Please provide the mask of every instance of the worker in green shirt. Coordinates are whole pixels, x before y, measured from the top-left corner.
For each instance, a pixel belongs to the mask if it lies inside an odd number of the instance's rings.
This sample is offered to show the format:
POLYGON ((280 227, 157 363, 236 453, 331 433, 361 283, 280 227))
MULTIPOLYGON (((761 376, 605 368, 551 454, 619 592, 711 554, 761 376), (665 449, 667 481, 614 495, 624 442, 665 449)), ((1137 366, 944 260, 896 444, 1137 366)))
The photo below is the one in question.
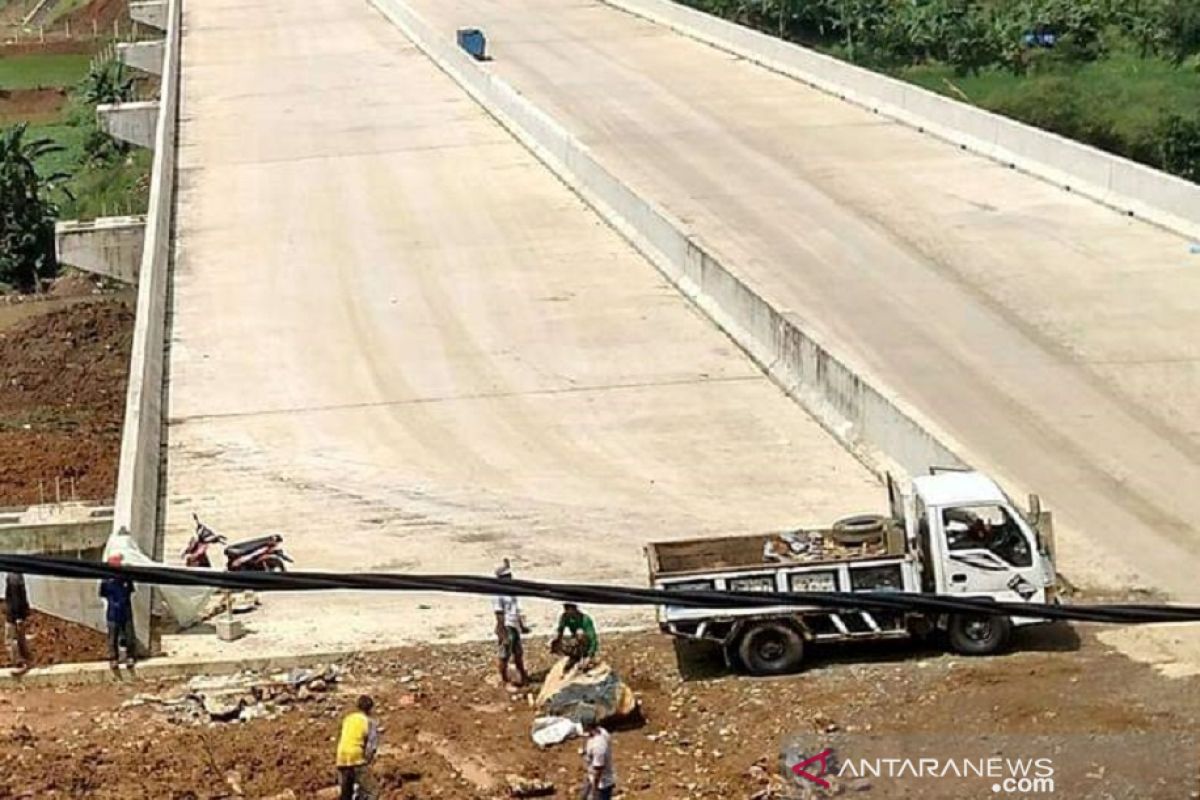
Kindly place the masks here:
POLYGON ((582 662, 585 670, 589 668, 597 653, 599 644, 594 623, 590 616, 582 612, 575 603, 566 603, 557 625, 555 638, 551 643, 551 651, 568 657, 567 670, 571 669, 582 662))

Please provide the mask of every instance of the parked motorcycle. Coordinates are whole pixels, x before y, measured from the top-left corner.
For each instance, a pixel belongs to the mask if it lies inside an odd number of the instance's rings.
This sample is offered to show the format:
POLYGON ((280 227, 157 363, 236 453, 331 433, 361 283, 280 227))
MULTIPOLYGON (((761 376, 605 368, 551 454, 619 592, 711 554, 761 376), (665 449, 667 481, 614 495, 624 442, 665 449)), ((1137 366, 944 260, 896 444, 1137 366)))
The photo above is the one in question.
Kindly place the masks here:
POLYGON ((274 534, 233 544, 225 549, 227 561, 227 570, 233 572, 243 571, 282 572, 286 571, 285 563, 294 562, 282 549, 283 536, 274 534))
MULTIPOLYGON (((224 549, 227 571, 234 572, 285 572, 286 564, 294 561, 284 551, 282 546, 283 536, 274 534, 231 544, 224 549)), ((227 539, 204 524, 194 513, 195 532, 182 554, 186 567, 211 567, 211 562, 207 551, 210 546, 227 543, 227 539)))
POLYGON ((227 543, 227 538, 218 534, 200 521, 197 515, 193 513, 193 519, 195 523, 195 531, 181 555, 184 561, 185 566, 207 568, 211 567, 211 562, 207 551, 211 545, 227 543))

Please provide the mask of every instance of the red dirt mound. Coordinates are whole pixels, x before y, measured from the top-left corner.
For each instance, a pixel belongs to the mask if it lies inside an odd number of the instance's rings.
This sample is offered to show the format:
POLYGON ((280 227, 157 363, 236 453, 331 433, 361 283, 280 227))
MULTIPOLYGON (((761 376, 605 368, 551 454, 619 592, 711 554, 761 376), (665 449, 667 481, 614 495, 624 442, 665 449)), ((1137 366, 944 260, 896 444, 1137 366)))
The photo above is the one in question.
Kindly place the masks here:
MULTIPOLYGON (((28 630, 28 640, 35 667, 63 663, 75 663, 107 660, 105 636, 92 629, 34 611, 31 617, 28 630)), ((6 646, 0 654, 0 667, 12 666, 11 656, 6 646)))
POLYGON ((133 320, 133 313, 119 300, 83 303, 31 318, 0 332, 0 506, 55 501, 57 492, 64 499, 108 500, 114 493, 133 320))
MULTIPOLYGON (((73 27, 77 25, 85 25, 90 26, 93 21, 100 26, 111 25, 114 20, 119 19, 123 21, 129 20, 126 0, 92 0, 84 6, 70 13, 68 17, 73 27)), ((126 27, 123 23, 122 28, 126 27)))

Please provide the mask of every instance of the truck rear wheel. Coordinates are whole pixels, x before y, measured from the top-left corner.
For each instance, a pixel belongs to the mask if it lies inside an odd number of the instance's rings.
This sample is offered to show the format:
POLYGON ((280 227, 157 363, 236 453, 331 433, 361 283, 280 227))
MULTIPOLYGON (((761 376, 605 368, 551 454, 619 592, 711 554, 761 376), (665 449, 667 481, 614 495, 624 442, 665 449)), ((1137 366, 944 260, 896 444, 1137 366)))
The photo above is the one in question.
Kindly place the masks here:
POLYGON ((803 660, 804 650, 803 638, 795 628, 783 622, 761 622, 753 625, 740 637, 737 650, 737 654, 741 662, 752 675, 778 675, 796 671, 803 660))
POLYGON ((952 650, 963 655, 988 655, 998 652, 1006 646, 1011 636, 1012 630, 1011 620, 1005 616, 973 615, 954 615, 950 618, 947 630, 948 641, 952 650))

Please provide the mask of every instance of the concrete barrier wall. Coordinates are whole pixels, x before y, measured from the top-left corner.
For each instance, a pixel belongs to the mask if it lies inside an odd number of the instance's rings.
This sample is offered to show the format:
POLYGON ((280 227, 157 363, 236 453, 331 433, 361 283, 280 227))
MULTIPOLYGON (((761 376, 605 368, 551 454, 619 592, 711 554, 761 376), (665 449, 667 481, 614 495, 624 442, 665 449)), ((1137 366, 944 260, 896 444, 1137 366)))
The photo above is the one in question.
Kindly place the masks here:
MULTIPOLYGON (((164 429, 164 364, 166 344, 166 319, 175 187, 176 133, 180 90, 181 0, 169 0, 167 7, 167 31, 144 246, 139 270, 137 303, 112 531, 128 529, 146 554, 161 559, 159 496, 164 429)), ((140 640, 149 645, 150 592, 139 592, 135 606, 135 622, 140 640)))
MULTIPOLYGON (((57 557, 94 561, 99 559, 111 528, 111 508, 85 503, 44 504, 11 509, 0 515, 0 552, 21 555, 51 555, 57 557)), ((32 607, 69 621, 104 630, 103 610, 97 596, 97 585, 93 582, 30 575, 26 580, 32 607)))
POLYGON ((1014 121, 893 78, 873 72, 679 4, 670 0, 603 0, 610 5, 655 22, 887 116, 1131 214, 1200 239, 1200 186, 1083 144, 1014 121))
POLYGON ((484 70, 450 40, 433 31, 401 0, 372 0, 413 42, 643 254, 757 362, 783 388, 868 466, 878 471, 886 469, 914 475, 925 473, 930 465, 964 465, 957 446, 894 397, 873 386, 863 372, 832 353, 805 331, 801 320, 784 310, 774 308, 739 276, 731 264, 695 237, 676 219, 643 198, 606 170, 583 144, 498 77, 484 70))
POLYGON ((52 555, 78 558, 80 553, 102 550, 111 531, 111 521, 107 518, 81 522, 52 522, 22 525, 0 526, 0 553, 19 555, 52 555))

